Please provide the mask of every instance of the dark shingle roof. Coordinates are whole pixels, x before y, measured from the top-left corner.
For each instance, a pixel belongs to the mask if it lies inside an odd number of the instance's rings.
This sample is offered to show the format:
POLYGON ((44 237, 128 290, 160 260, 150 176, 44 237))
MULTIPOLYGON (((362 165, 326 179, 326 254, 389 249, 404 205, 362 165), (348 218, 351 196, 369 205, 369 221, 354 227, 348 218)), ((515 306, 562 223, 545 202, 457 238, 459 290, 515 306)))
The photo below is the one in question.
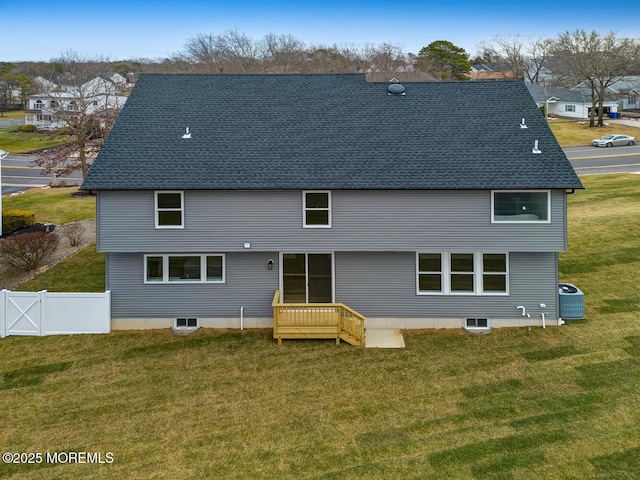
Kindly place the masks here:
POLYGON ((579 180, 522 82, 453 82, 407 83, 405 95, 388 95, 386 83, 366 83, 364 75, 143 75, 136 85, 84 183, 83 189, 394 189, 582 188, 579 180), (535 139, 539 141, 540 154, 531 154, 535 139), (186 127, 190 129, 192 139, 181 139, 186 127), (529 129, 519 128, 523 117, 529 129))

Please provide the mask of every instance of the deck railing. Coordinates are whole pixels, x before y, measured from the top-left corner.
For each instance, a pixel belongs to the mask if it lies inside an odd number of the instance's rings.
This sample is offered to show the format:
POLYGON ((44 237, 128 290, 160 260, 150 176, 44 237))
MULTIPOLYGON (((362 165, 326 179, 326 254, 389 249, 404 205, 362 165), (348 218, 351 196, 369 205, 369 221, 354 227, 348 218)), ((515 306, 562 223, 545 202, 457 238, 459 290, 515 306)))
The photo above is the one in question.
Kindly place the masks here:
POLYGON ((335 338, 337 343, 342 339, 354 345, 364 345, 364 327, 365 317, 342 303, 280 303, 280 291, 276 290, 272 303, 274 319, 274 336, 280 343, 282 339, 293 338, 335 338))

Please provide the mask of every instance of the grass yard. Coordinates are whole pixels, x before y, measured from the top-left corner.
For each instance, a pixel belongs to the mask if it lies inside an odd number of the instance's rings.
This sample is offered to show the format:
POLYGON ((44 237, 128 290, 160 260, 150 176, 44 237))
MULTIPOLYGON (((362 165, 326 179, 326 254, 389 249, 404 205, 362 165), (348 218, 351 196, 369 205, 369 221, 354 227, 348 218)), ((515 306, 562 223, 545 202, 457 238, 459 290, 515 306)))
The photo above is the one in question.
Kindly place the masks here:
POLYGON ((53 147, 69 142, 69 136, 57 135, 53 133, 44 133, 38 132, 24 133, 19 131, 19 127, 2 127, 0 130, 0 144, 4 150, 14 154, 19 153, 23 153, 35 150, 53 147))
POLYGON ((8 196, 3 197, 2 204, 4 210, 20 209, 29 210, 36 212, 36 221, 49 223, 62 224, 78 220, 95 219, 96 211, 96 204, 95 197, 89 196, 74 196, 78 191, 78 187, 65 187, 65 188, 31 189, 22 195, 8 196))
POLYGON ((608 126, 589 128, 587 119, 585 124, 579 124, 577 120, 565 118, 549 120, 549 125, 554 135, 562 147, 567 147, 587 145, 591 145, 592 139, 601 137, 607 134, 616 133, 634 136, 640 140, 640 128, 617 124, 613 124, 608 126))
POLYGON ((561 257, 561 277, 585 290, 587 321, 568 321, 564 327, 503 329, 478 337, 459 330, 405 331, 406 349, 362 349, 325 341, 289 341, 278 347, 269 330, 227 331, 204 329, 191 336, 174 336, 168 331, 117 332, 93 336, 10 337, 0 340, 2 352, 0 371, 0 446, 11 452, 57 452, 97 452, 113 462, 101 464, 38 463, 0 465, 0 479, 122 479, 250 479, 636 479, 640 470, 640 283, 640 175, 612 175, 583 178, 586 189, 569 196, 570 250, 561 257))
POLYGON ((84 248, 74 255, 33 279, 22 284, 16 291, 34 291, 47 290, 51 292, 105 292, 105 254, 96 252, 96 247, 95 243, 84 248))

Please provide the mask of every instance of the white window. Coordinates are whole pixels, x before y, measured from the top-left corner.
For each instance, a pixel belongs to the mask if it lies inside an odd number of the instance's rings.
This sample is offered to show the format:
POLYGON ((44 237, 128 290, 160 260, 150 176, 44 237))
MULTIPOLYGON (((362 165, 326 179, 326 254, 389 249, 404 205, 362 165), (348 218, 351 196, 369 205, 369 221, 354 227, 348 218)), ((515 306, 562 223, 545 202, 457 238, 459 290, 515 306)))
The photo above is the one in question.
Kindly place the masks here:
POLYGON ((331 193, 328 191, 303 191, 303 226, 306 228, 331 228, 331 193))
POLYGON ((176 318, 175 320, 174 327, 180 329, 185 329, 198 328, 198 319, 196 318, 176 318))
POLYGON ((450 289, 450 293, 455 294, 471 294, 475 293, 475 278, 474 253, 450 253, 450 279, 449 283, 450 289))
POLYGON ((162 192, 155 192, 155 224, 156 228, 184 228, 184 195, 182 191, 164 191, 162 192))
POLYGON ((514 191, 492 191, 491 204, 492 215, 491 220, 492 223, 550 223, 551 213, 550 190, 536 190, 514 191))
POLYGON ((490 327, 488 318, 465 318, 465 328, 470 329, 487 329, 490 327))
POLYGON ((425 252, 417 254, 417 277, 416 282, 418 295, 508 295, 508 253, 489 253, 425 252))
POLYGON ((482 294, 506 294, 508 285, 508 259, 506 254, 500 253, 482 253, 482 294))
POLYGON ((418 289, 419 293, 443 293, 443 284, 442 253, 420 253, 418 256, 418 289))
POLYGON ((576 110, 576 106, 574 105, 565 105, 565 112, 575 112, 576 110))
POLYGON ((144 279, 144 283, 150 284, 155 283, 225 283, 225 256, 222 254, 184 254, 182 255, 145 255, 144 260, 145 275, 144 279))

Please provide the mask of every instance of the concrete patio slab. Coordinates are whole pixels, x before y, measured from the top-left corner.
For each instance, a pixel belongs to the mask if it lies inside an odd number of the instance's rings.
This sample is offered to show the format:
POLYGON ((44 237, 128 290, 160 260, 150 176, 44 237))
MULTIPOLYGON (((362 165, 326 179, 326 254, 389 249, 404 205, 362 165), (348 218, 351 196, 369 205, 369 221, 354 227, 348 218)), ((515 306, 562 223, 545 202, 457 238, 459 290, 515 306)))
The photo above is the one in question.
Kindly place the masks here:
POLYGON ((404 348, 405 346, 404 339, 400 330, 396 329, 365 329, 365 348, 404 348))

